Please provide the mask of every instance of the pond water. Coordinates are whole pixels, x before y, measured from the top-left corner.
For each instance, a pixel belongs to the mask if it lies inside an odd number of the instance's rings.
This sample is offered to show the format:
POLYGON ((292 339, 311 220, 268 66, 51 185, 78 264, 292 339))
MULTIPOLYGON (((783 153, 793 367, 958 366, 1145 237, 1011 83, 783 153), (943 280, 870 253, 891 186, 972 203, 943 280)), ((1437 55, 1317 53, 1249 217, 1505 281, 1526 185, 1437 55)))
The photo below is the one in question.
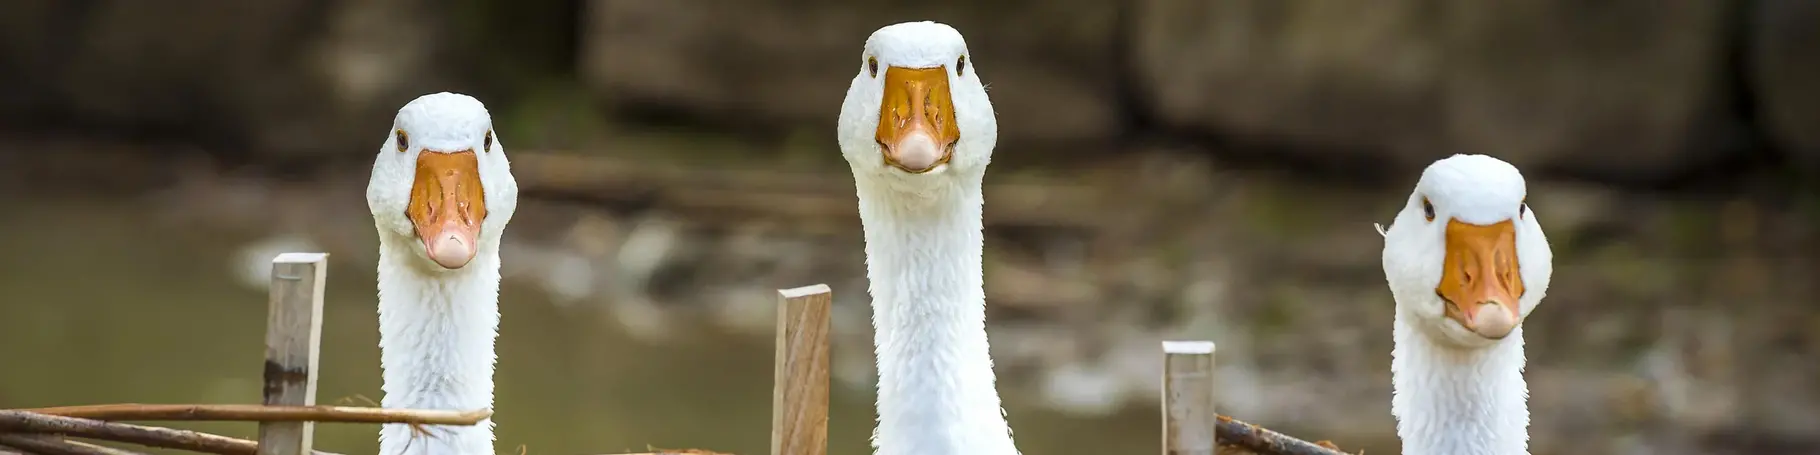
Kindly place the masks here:
MULTIPOLYGON (((260 398, 266 292, 236 283, 232 262, 237 246, 255 239, 247 233, 181 223, 161 223, 154 210, 130 199, 72 197, 11 203, 0 223, 0 372, 0 408, 109 403, 257 403, 260 398)), ((736 335, 707 325, 678 327, 691 335, 655 344, 637 341, 589 309, 557 306, 540 289, 508 280, 502 292, 496 420, 499 453, 574 454, 637 452, 649 447, 696 447, 743 454, 768 452, 772 343, 768 336, 736 335)), ((370 405, 381 397, 373 265, 331 251, 317 401, 324 404, 370 405)), ((1021 449, 1027 453, 1155 453, 1159 431, 1155 406, 1127 406, 1104 418, 1067 416, 1008 394, 1006 406, 1021 449)), ((871 394, 836 387, 832 401, 830 453, 866 453, 873 420, 871 394)), ((318 424, 317 449, 357 455, 377 451, 376 425, 318 424)), ((252 439, 256 429, 249 423, 173 423, 169 425, 252 439)))

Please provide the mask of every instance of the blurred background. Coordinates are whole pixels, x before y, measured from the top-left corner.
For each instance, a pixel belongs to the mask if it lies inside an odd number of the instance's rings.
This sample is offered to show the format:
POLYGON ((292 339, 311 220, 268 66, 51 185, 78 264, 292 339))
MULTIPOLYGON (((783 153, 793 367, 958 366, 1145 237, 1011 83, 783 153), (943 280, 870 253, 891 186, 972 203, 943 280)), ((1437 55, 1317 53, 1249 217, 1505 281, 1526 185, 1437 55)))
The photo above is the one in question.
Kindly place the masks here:
MULTIPOLYGON (((380 397, 374 282, 377 241, 362 191, 396 108, 426 92, 461 91, 487 102, 524 193, 506 236, 496 422, 501 453, 607 453, 656 445, 761 454, 768 442, 774 289, 827 282, 837 303, 832 453, 864 453, 872 422, 871 327, 852 177, 834 144, 833 120, 868 33, 890 23, 931 18, 963 30, 994 101, 1002 132, 988 181, 987 291, 993 356, 1018 444, 1028 453, 1156 453, 1159 339, 1206 338, 1220 342, 1221 412, 1372 455, 1399 452, 1389 405, 1392 302, 1383 280, 1373 222, 1389 222, 1425 164, 1453 153, 1490 153, 1522 167, 1556 253, 1557 278, 1527 331, 1534 454, 1820 454, 1820 247, 1820 52, 1820 2, 1796 0, 1536 0, 1520 2, 1249 0, 1007 0, 996 2, 866 0, 264 1, 7 0, 0 15, 0 341, 0 408, 121 402, 250 403, 259 401, 268 260, 281 251, 331 252, 319 401, 364 405, 380 397)), ((319 424, 317 448, 351 454, 376 451, 376 426, 319 424)), ((251 424, 179 425, 251 438, 251 424)))

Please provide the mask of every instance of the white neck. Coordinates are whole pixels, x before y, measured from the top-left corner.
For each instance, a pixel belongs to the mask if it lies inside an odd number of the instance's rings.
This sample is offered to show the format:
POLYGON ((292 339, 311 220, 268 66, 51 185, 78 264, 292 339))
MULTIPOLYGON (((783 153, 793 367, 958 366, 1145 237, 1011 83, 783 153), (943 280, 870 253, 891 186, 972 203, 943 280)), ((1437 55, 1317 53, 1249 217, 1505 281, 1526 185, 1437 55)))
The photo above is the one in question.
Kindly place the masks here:
POLYGON ((879 455, 1017 454, 997 393, 985 328, 983 277, 982 192, 978 175, 935 189, 908 194, 892 188, 891 181, 858 180, 860 211, 865 237, 879 375, 878 406, 879 422, 873 441, 879 455))
POLYGON ((1392 408, 1405 455, 1526 455, 1529 417, 1526 405, 1527 389, 1523 375, 1524 359, 1522 330, 1520 326, 1497 344, 1483 348, 1461 348, 1439 344, 1405 320, 1406 316, 1399 313, 1393 329, 1395 342, 1392 368, 1394 391, 1392 408))
MULTIPOLYGON (((494 395, 495 340, 499 321, 497 293, 500 280, 497 248, 481 250, 469 265, 455 271, 439 272, 426 269, 427 261, 414 257, 419 254, 396 242, 382 244, 378 272, 379 305, 383 377, 383 407, 394 408, 465 410, 492 408, 494 395)), ((417 434, 406 424, 388 424, 381 427, 380 455, 420 454, 425 455, 492 455, 494 438, 490 419, 473 426, 427 426, 428 434, 417 434)))

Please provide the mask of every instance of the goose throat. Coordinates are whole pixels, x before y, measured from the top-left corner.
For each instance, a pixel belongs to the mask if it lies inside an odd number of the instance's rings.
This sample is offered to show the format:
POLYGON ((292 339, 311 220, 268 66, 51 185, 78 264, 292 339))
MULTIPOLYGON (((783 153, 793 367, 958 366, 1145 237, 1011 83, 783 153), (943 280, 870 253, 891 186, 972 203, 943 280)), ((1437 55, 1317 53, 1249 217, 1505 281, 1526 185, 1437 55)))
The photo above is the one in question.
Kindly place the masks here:
MULTIPOLYGON (((426 260, 403 246, 381 250, 378 285, 383 407, 452 410, 492 409, 494 398, 495 343, 499 321, 497 293, 499 280, 497 255, 484 251, 464 268, 443 273, 431 272, 412 262, 426 260)), ((493 454, 493 422, 489 419, 474 426, 429 426, 427 432, 419 432, 404 424, 387 424, 380 429, 380 453, 386 455, 409 454, 493 454)))
POLYGON ((1396 341, 1392 369, 1395 392, 1392 407, 1404 453, 1411 455, 1505 455, 1526 454, 1529 417, 1526 404, 1527 390, 1522 371, 1524 364, 1522 328, 1518 327, 1500 342, 1485 348, 1464 348, 1445 346, 1429 339, 1429 335, 1399 319, 1393 330, 1396 341))
POLYGON ((985 327, 982 263, 983 244, 981 192, 977 185, 963 184, 919 193, 922 198, 907 197, 886 182, 860 182, 859 189, 873 307, 876 353, 879 367, 878 430, 874 442, 882 454, 913 454, 1014 453, 996 388, 985 327))

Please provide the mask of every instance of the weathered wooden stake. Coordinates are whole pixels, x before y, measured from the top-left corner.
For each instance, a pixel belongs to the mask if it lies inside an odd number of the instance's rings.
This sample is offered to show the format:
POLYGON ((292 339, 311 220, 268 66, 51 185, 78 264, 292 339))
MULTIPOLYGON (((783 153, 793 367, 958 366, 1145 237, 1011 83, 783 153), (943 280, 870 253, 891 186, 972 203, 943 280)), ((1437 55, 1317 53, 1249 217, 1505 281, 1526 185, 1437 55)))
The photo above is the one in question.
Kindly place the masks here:
MULTIPOLYGON (((318 362, 326 272, 326 253, 283 253, 274 258, 269 298, 264 377, 264 405, 308 406, 315 404, 318 362)), ((258 455, 303 455, 312 453, 313 422, 260 422, 258 436, 258 455)))
POLYGON ((1217 448, 1214 370, 1215 343, 1208 341, 1163 341, 1162 346, 1165 355, 1162 399, 1163 419, 1163 454, 1168 455, 1214 455, 1217 448))
POLYGON ((827 450, 827 428, 831 362, 830 339, 831 290, 825 283, 779 291, 779 302, 775 360, 771 455, 824 455, 827 450))

